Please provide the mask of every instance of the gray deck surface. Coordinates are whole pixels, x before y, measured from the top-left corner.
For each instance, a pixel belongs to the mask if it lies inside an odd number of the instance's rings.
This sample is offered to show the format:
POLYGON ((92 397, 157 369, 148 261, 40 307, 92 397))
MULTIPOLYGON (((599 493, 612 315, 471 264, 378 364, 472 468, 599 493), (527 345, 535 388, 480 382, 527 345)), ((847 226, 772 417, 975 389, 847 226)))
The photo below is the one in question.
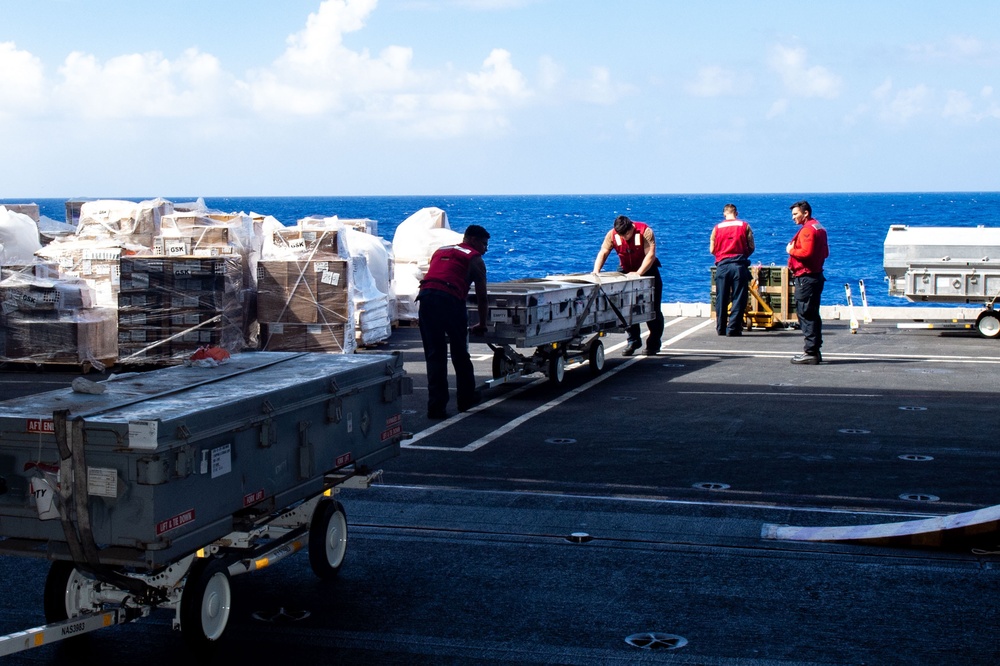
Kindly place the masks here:
MULTIPOLYGON (((801 334, 795 330, 747 333, 741 338, 718 337, 710 319, 668 317, 661 355, 622 358, 623 335, 609 336, 606 371, 594 377, 586 365, 569 370, 560 388, 535 375, 495 389, 475 411, 440 422, 425 420, 426 383, 418 330, 401 327, 379 351, 401 351, 416 389, 404 399, 404 428, 414 434, 399 457, 384 465, 382 483, 367 491, 342 491, 352 536, 341 576, 326 585, 314 578, 303 553, 256 574, 236 578, 233 616, 217 657, 251 664, 282 660, 316 664, 515 663, 604 664, 992 664, 1000 660, 997 599, 1000 586, 1000 536, 927 548, 777 541, 760 537, 767 523, 809 526, 871 525, 966 512, 1000 503, 1000 343, 970 333, 900 330, 883 320, 851 334, 845 321, 826 322, 823 365, 793 366, 788 359, 802 348, 801 334), (626 636, 657 631, 686 638, 683 648, 650 650, 627 645, 626 636), (309 610, 304 620, 265 623, 253 616, 309 610)), ((80 645, 49 646, 10 657, 6 663, 182 663, 190 659, 165 610, 141 622, 96 632, 80 645)), ((0 632, 40 625, 46 561, 0 557, 0 632)), ((0 371, 2 398, 69 384, 72 374, 0 371)), ((472 345, 480 382, 490 373, 490 349, 472 345)))

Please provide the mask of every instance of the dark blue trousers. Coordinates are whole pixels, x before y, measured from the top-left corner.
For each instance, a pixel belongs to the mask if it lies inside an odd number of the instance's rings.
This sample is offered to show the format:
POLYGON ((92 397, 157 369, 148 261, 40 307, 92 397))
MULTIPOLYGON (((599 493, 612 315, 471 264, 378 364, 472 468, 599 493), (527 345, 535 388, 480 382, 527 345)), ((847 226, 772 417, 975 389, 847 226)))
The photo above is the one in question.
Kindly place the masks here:
POLYGON ((799 323, 804 336, 804 353, 814 355, 819 354, 822 343, 822 321, 820 315, 820 302, 825 280, 824 276, 820 273, 799 276, 795 277, 795 288, 796 310, 799 323))
POLYGON ((439 414, 444 412, 449 399, 447 368, 448 349, 450 344, 452 362, 456 375, 456 395, 459 411, 468 408, 475 400, 475 380, 473 367, 468 349, 468 316, 465 302, 440 290, 424 289, 419 292, 419 325, 425 356, 428 385, 428 397, 427 408, 429 414, 439 414))
MULTIPOLYGON (((647 322, 649 336, 646 342, 646 350, 660 351, 662 336, 665 326, 665 321, 663 316, 661 303, 663 286, 659 268, 655 267, 644 275, 654 277, 654 297, 655 315, 654 319, 647 322)), ((638 342, 641 338, 641 329, 639 323, 626 328, 628 342, 638 342)))
POLYGON ((743 319, 747 304, 749 292, 748 286, 751 278, 749 267, 749 261, 745 259, 724 260, 717 264, 715 273, 716 291, 717 332, 721 335, 728 333, 740 333, 743 328, 743 319))

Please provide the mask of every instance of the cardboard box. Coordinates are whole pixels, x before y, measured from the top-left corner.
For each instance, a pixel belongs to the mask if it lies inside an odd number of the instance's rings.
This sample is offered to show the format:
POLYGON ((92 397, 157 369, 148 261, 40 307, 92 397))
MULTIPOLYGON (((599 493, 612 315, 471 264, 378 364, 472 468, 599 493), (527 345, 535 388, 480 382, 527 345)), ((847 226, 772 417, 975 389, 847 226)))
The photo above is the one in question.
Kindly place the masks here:
POLYGON ((5 317, 4 326, 0 328, 0 356, 7 360, 43 363, 81 363, 92 359, 103 360, 114 359, 117 355, 117 313, 112 309, 95 308, 61 313, 53 318, 40 318, 27 313, 11 313, 5 317))
POLYGON ((304 258, 315 258, 326 259, 339 257, 338 252, 338 240, 337 231, 333 229, 303 229, 295 227, 276 230, 273 237, 274 244, 280 249, 288 249, 294 251, 304 258))
POLYGON ((261 324, 261 349, 267 351, 290 351, 344 353, 346 345, 345 335, 349 332, 353 338, 353 325, 349 328, 342 324, 301 324, 277 322, 270 322, 261 324))
POLYGON ((257 309, 259 321, 298 323, 343 323, 347 321, 349 290, 346 259, 298 261, 262 261, 258 263, 257 288, 257 309))

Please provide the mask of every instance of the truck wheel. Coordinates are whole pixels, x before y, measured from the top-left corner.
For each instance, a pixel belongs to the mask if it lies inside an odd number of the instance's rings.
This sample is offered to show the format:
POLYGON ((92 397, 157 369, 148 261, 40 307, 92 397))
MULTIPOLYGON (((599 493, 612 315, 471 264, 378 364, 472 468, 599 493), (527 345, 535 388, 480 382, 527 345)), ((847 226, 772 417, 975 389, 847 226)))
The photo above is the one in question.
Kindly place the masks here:
POLYGON ((44 614, 48 623, 58 622, 77 617, 83 612, 95 610, 91 604, 85 602, 85 598, 91 587, 92 580, 79 571, 71 561, 56 560, 51 564, 45 583, 43 599, 44 614))
POLYGON ((561 351, 553 353, 549 358, 548 371, 548 377, 551 382, 557 385, 561 385, 565 377, 565 358, 561 351))
POLYGON ((504 377, 512 371, 512 364, 506 355, 503 349, 499 349, 494 351, 492 362, 492 375, 494 379, 504 377))
POLYGON ((591 375, 597 375, 604 369, 605 363, 604 344, 599 338, 590 344, 588 357, 591 375))
POLYGON ((317 505, 314 511, 309 530, 308 549, 310 564, 315 574, 321 579, 330 579, 338 574, 344 559, 347 547, 348 531, 346 516, 343 506, 335 500, 323 499, 317 505))
POLYGON ((992 310, 984 310, 978 317, 976 323, 976 328, 980 335, 986 338, 996 338, 1000 337, 1000 312, 992 310))
POLYGON ((228 569, 222 560, 213 558, 196 559, 189 572, 180 598, 180 620, 182 636, 187 644, 196 651, 208 648, 221 638, 227 626, 232 604, 232 593, 228 569))

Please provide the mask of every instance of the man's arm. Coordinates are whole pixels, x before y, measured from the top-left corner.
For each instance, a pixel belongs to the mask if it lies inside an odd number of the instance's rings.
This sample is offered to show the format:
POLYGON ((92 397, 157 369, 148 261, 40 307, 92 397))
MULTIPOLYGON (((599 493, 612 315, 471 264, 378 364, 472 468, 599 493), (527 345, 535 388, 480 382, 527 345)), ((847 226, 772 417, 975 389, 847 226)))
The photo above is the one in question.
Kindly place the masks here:
POLYGON ((755 250, 755 242, 752 230, 748 224, 747 229, 747 239, 748 251, 747 256, 751 255, 755 250))
POLYGON ((646 274, 652 267, 656 260, 656 254, 655 237, 651 228, 647 228, 643 235, 646 247, 646 251, 643 261, 635 273, 641 276, 646 274))
POLYGON ((488 305, 486 271, 485 264, 481 256, 477 256, 470 263, 470 276, 475 286, 479 323, 471 328, 472 335, 481 335, 486 334, 488 318, 488 305))
POLYGON ((788 245, 788 254, 798 259, 808 258, 814 253, 814 239, 812 230, 808 226, 804 226, 788 245))
POLYGON ((595 260, 593 271, 593 273, 599 273, 602 269, 613 248, 613 242, 612 237, 613 231, 609 231, 604 240, 595 260))
POLYGON ((709 253, 714 255, 714 249, 716 234, 717 227, 713 227, 710 237, 709 248, 709 253))

